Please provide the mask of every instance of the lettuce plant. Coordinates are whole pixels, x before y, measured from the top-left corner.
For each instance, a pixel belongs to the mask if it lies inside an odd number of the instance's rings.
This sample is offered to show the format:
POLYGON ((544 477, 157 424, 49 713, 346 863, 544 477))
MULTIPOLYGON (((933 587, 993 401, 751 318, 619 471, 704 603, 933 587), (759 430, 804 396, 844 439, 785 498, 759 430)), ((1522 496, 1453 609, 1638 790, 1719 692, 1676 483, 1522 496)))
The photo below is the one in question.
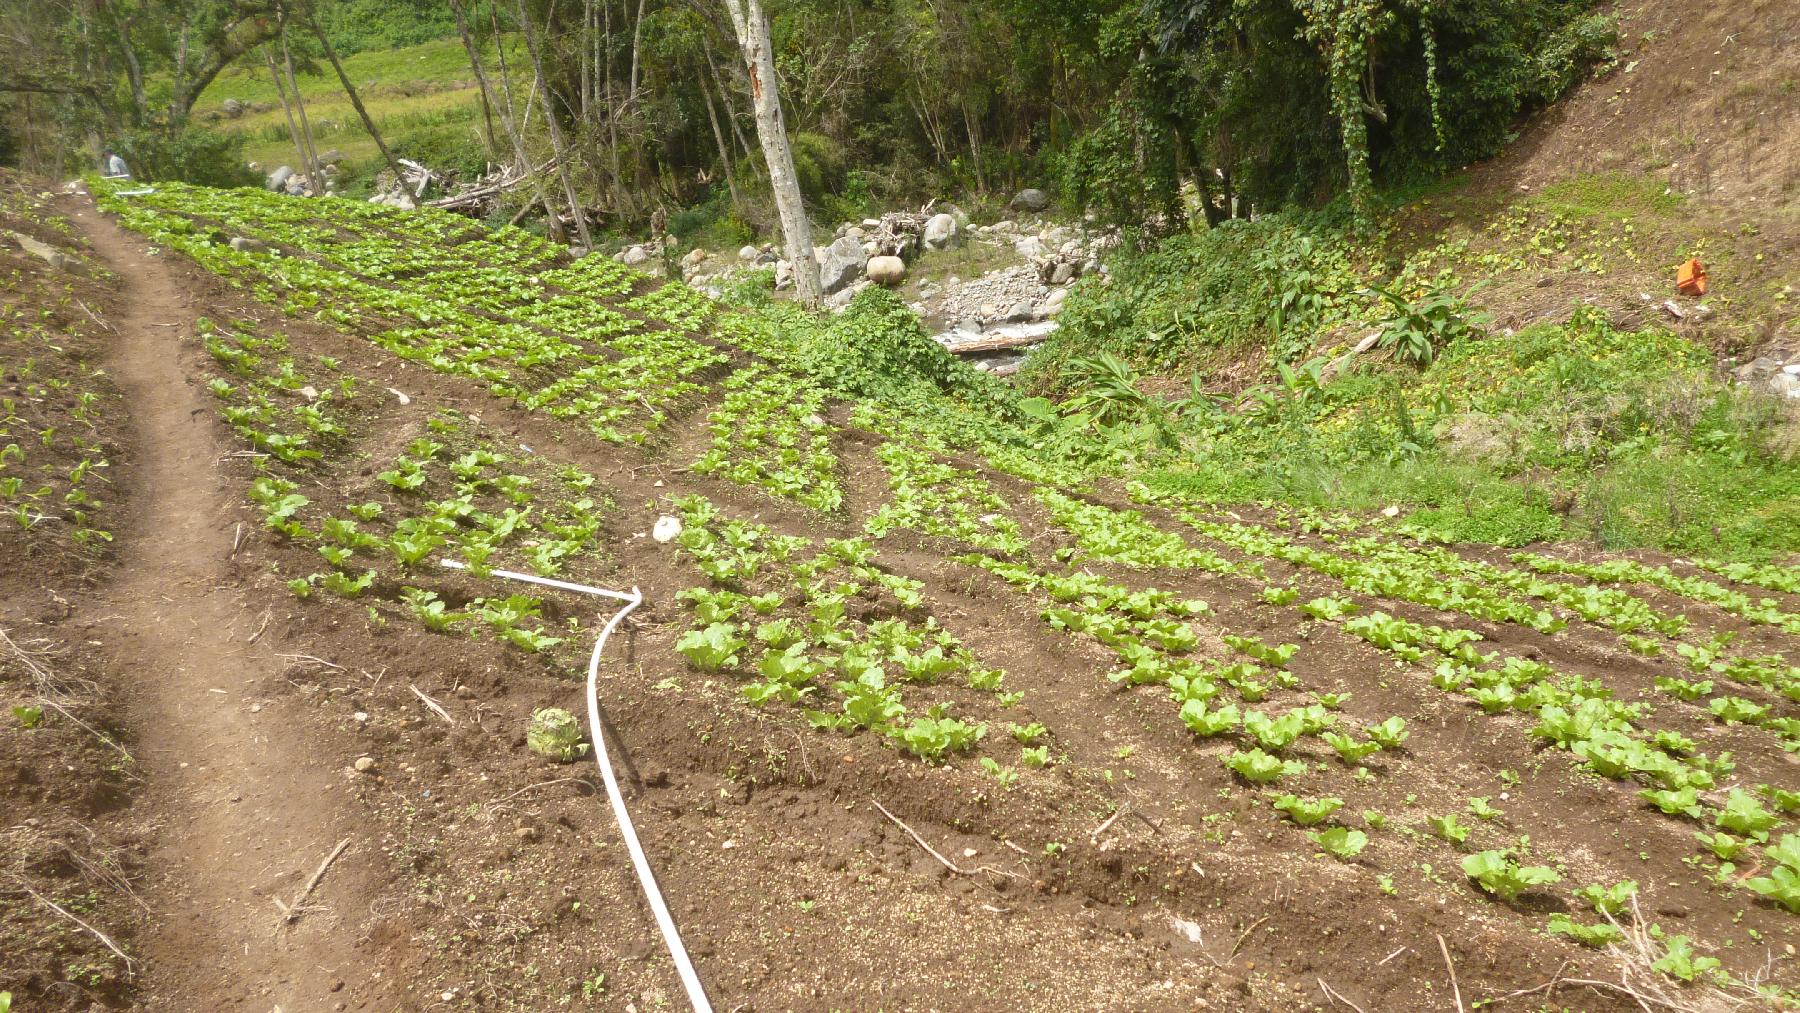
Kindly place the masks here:
POLYGON ((713 623, 702 629, 688 631, 676 642, 675 649, 700 671, 715 672, 736 665, 745 642, 737 636, 738 628, 734 623, 713 623))
POLYGON ((1559 881, 1562 877, 1551 868, 1540 866, 1521 866, 1509 859, 1504 851, 1490 850, 1470 855, 1461 862, 1463 871, 1486 892, 1505 902, 1512 902, 1529 889, 1559 881))

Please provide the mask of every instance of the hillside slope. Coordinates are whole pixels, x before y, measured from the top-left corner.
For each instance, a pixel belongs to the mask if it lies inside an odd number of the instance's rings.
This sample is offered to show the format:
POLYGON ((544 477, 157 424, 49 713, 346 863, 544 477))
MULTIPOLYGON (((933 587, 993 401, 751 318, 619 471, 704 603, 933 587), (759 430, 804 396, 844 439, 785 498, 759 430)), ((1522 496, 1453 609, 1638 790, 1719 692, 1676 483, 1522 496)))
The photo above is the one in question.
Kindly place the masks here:
MULTIPOLYGON (((1623 987, 1676 1002, 1792 1000, 1794 923, 1777 882, 1795 844, 1789 754, 1796 743, 1800 574, 1791 568, 1443 546, 1403 519, 1225 508, 1172 486, 1133 483, 1114 460, 1045 432, 1015 395, 948 360, 879 292, 827 325, 781 307, 731 314, 690 290, 442 214, 174 187, 99 203, 182 265, 196 323, 167 346, 219 404, 212 438, 243 441, 218 478, 244 499, 237 574, 271 613, 266 650, 315 660, 271 687, 287 715, 348 765, 345 783, 380 835, 386 881, 335 914, 381 981, 354 977, 345 998, 541 1010, 557 1003, 674 1003, 677 992, 590 775, 530 753, 524 730, 537 707, 582 708, 576 674, 601 619, 586 602, 434 566, 440 556, 645 592, 647 603, 602 665, 601 696, 640 829, 715 1003, 790 1008, 1325 1008, 1337 991, 1367 1009, 1438 1009, 1546 985, 1588 1010, 1637 1008, 1623 987), (1588 949, 1542 930, 1607 939, 1589 885, 1628 927, 1611 949, 1588 949), (646 536, 666 516, 686 529, 668 544, 646 536), (1650 963, 1698 975, 1686 986, 1650 963)), ((284 987, 299 1007, 325 998, 284 987)))

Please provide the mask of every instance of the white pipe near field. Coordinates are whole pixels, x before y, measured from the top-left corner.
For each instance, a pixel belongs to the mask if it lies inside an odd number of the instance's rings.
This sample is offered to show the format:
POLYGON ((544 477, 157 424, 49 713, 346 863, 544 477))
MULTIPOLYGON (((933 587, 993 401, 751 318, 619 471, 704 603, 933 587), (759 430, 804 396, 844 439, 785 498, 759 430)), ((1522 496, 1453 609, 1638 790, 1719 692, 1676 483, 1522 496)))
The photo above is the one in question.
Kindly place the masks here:
MULTIPOLYGON (((609 620, 596 640, 587 670, 586 699, 589 725, 596 759, 615 819, 639 880, 693 1009, 698 1013, 712 1013, 712 1007, 653 874, 616 780, 603 732, 597 698, 597 673, 604 646, 608 638, 625 617, 642 603, 642 593, 634 586, 630 594, 510 571, 490 570, 492 576, 623 601, 627 604, 609 620)), ((467 570, 466 564, 443 558, 440 565, 450 569, 467 570)))

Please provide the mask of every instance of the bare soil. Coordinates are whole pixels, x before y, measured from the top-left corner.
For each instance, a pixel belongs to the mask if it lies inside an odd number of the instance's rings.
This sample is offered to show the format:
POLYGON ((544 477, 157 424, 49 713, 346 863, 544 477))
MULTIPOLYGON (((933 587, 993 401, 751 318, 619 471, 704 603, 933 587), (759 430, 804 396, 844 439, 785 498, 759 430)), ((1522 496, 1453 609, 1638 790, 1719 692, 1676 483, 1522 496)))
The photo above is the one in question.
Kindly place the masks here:
MULTIPOLYGON (((1048 725, 1056 763, 1005 789, 971 761, 927 766, 875 739, 813 732, 793 709, 748 707, 731 680, 695 672, 671 648, 690 618, 674 595, 697 582, 692 566, 645 536, 674 494, 701 492, 729 513, 813 538, 854 536, 887 495, 872 433, 844 431, 847 516, 830 519, 685 470, 706 433, 695 404, 646 452, 598 444, 579 430, 514 410, 472 384, 407 366, 354 335, 277 314, 66 197, 42 215, 73 221, 73 234, 33 221, 31 234, 82 251, 101 272, 75 282, 0 249, 8 309, 72 291, 51 322, 77 352, 55 375, 80 380, 79 358, 107 364, 109 410, 94 427, 111 460, 107 545, 44 540, 49 528, 0 533, 0 631, 0 691, 8 703, 50 695, 69 709, 28 730, 0 713, 0 800, 21 814, 0 831, 0 980, 25 1009, 663 1009, 684 1002, 589 765, 549 763, 524 748, 528 715, 549 704, 580 712, 579 645, 541 657, 391 619, 358 602, 290 595, 284 581, 318 568, 317 557, 268 533, 243 494, 258 472, 203 387, 216 372, 194 335, 199 317, 286 332, 296 352, 330 356, 378 396, 358 401, 349 448, 308 473, 308 494, 359 502, 384 494, 372 476, 446 407, 477 417, 483 440, 594 474, 610 496, 598 579, 648 597, 609 647, 599 689, 628 803, 702 975, 720 1009, 1452 1009, 1484 999, 1492 1009, 1639 1009, 1615 989, 1552 983, 1563 977, 1618 980, 1616 960, 1540 933, 1562 902, 1540 894, 1503 906, 1476 893, 1456 868, 1464 852, 1417 829, 1483 795, 1506 815, 1474 827, 1472 845, 1507 848, 1524 836, 1566 863, 1566 885, 1641 880, 1649 917, 1718 953, 1734 973, 1794 983, 1794 917, 1711 884, 1686 824, 1652 813, 1624 786, 1583 774, 1569 755, 1532 745, 1527 716, 1484 717, 1339 629, 1264 606, 1257 580, 1096 567, 1111 579, 1208 600, 1219 628, 1303 645, 1293 669, 1304 685, 1353 691, 1356 719, 1403 714, 1415 730, 1408 746, 1372 762, 1372 782, 1333 781, 1348 814, 1375 809, 1416 832, 1379 834, 1355 862, 1327 860, 1217 763, 1227 746, 1194 738, 1174 719, 1164 690, 1109 683, 1110 654, 1047 629, 1032 598, 953 560, 954 546, 906 533, 883 541, 883 563, 925 583, 933 615, 1026 695, 1005 720, 1048 725), (348 843, 298 909, 284 910, 343 841, 348 843)), ((1792 196, 1792 171, 1754 125, 1793 106, 1767 68, 1793 28, 1785 5, 1765 1, 1722 67, 1759 90, 1722 98, 1713 85, 1603 94, 1667 61, 1708 60, 1713 14, 1629 7, 1638 70, 1593 84, 1534 134, 1494 180, 1538 186, 1537 170, 1608 169, 1653 124, 1737 102, 1718 151, 1749 144, 1724 194, 1773 202, 1792 196)), ((1582 624, 1553 637, 1386 600, 1364 606, 1484 633, 1491 645, 1645 694, 1659 669, 1582 624)), ((1739 782, 1794 786, 1800 772, 1767 731, 1714 724, 1701 707, 1662 702, 1668 725, 1737 757, 1739 782)), ((1638 587, 1653 605, 1792 657, 1792 638, 1638 587)), ((1019 483, 996 475, 1042 559, 1068 544, 1019 483)), ((1269 564, 1306 596, 1342 593, 1328 577, 1269 564)), ((3 397, 24 394, 19 348, 5 345, 3 397)), ((472 576, 438 582, 459 602, 494 590, 472 576)), ((1716 197, 1720 173, 1672 162, 1671 185, 1703 176, 1716 197)), ((552 601, 552 619, 593 619, 590 602, 552 601)), ((64 470, 75 462, 58 443, 44 463, 64 470)), ((1301 758, 1334 764, 1316 743, 1301 758)))

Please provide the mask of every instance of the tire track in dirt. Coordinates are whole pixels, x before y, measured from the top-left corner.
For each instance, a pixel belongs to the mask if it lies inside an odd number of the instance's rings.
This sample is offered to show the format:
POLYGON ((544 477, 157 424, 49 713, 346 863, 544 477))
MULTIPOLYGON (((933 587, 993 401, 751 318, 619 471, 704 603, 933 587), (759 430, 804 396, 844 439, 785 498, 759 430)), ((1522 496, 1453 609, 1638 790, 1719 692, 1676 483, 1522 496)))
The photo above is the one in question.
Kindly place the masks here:
POLYGON ((140 995, 150 1009, 314 1010, 360 1008, 396 982, 382 980, 378 956, 357 952, 369 901, 381 888, 377 839, 355 821, 343 794, 345 755, 329 755, 300 731, 304 701, 278 690, 288 663, 260 633, 270 614, 241 593, 231 567, 237 491, 226 487, 217 464, 221 448, 209 418, 211 406, 184 366, 181 344, 199 314, 186 300, 174 272, 142 243, 90 208, 75 217, 124 291, 111 370, 130 407, 129 519, 118 528, 118 568, 105 591, 81 611, 124 688, 128 718, 150 786, 147 802, 155 817, 144 895, 156 918, 141 940, 145 969, 140 995), (351 843, 322 880, 296 923, 285 924, 274 900, 289 903, 335 846, 347 837, 351 843))

